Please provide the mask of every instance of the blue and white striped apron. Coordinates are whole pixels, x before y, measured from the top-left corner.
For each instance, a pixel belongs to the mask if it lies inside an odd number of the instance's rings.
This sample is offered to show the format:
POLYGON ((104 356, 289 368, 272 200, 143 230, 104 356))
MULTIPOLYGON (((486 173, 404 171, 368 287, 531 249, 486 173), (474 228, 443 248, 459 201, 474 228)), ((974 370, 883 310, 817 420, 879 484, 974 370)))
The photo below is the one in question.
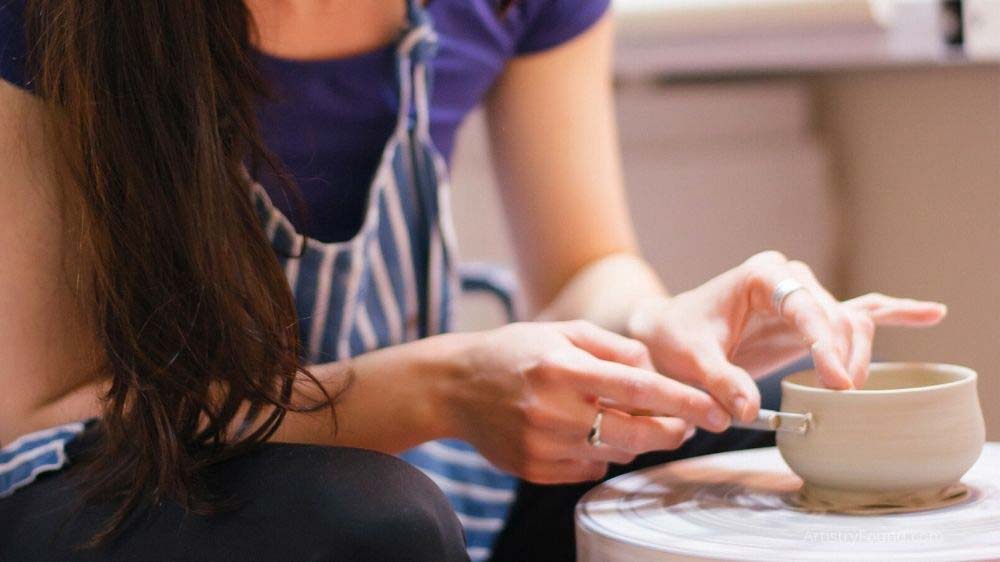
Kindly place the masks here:
MULTIPOLYGON (((460 289, 450 208, 447 172, 444 160, 433 145, 429 131, 429 106, 432 75, 430 64, 438 43, 430 18, 417 0, 408 0, 409 25, 397 46, 399 104, 397 125, 385 148, 369 192, 367 212, 359 232, 347 242, 325 243, 300 235, 258 184, 255 188, 257 209, 288 277, 300 319, 300 331, 309 364, 330 362, 447 331, 451 325, 453 303, 460 289)), ((503 525, 516 491, 516 478, 493 467, 468 444, 451 439, 426 443, 401 455, 424 472, 447 494, 465 530, 471 559, 487 559, 492 543, 503 525)), ((495 284, 482 277, 466 280, 467 288, 495 290, 495 284)))
POLYGON ((67 464, 66 445, 84 431, 85 422, 75 422, 23 435, 0 449, 0 498, 11 495, 17 490, 35 481, 38 476, 44 473, 61 469, 67 464))

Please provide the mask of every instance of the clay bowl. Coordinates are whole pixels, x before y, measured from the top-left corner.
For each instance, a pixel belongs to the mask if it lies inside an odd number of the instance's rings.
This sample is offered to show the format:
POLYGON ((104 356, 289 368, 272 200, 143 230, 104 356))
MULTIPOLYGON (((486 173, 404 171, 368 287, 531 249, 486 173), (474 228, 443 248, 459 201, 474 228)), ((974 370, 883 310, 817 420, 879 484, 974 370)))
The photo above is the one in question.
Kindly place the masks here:
POLYGON ((879 513, 925 509, 952 503, 968 492, 958 482, 978 458, 984 445, 985 429, 977 393, 977 373, 962 366, 925 363, 877 363, 871 365, 870 378, 862 390, 831 391, 820 386, 813 371, 804 371, 787 377, 782 383, 782 411, 811 413, 813 419, 806 434, 778 432, 777 443, 780 453, 791 469, 805 481, 795 501, 805 509, 854 513, 879 513))

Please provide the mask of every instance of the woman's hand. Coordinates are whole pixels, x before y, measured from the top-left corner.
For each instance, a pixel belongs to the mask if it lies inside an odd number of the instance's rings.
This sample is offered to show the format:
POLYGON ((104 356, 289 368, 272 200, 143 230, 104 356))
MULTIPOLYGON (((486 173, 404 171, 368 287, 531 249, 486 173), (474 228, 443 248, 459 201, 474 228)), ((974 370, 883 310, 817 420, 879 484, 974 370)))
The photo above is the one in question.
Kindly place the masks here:
POLYGON ((750 421, 759 410, 760 396, 752 377, 765 374, 791 362, 811 351, 821 382, 830 388, 843 389, 862 386, 867 377, 875 325, 927 326, 938 323, 946 313, 944 305, 872 294, 841 303, 820 285, 807 265, 789 260, 778 252, 764 252, 697 288, 670 298, 653 299, 638 306, 629 321, 629 334, 647 345, 656 368, 666 375, 706 390, 739 420, 750 421), (796 280, 805 287, 788 295, 781 306, 781 317, 771 299, 778 283, 790 278, 796 280))
POLYGON ((495 465, 536 483, 555 483, 598 479, 607 471, 607 462, 628 463, 640 452, 676 449, 693 434, 695 425, 717 432, 729 426, 730 418, 724 408, 704 392, 655 373, 647 350, 642 343, 578 320, 569 322, 512 324, 490 332, 460 335, 468 339, 461 355, 464 364, 459 376, 448 383, 444 408, 454 435, 470 442, 495 465), (590 445, 587 438, 598 412, 604 409, 599 446, 590 445), (626 411, 654 411, 657 415, 631 415, 626 411), (616 405, 602 409, 604 403, 616 405))

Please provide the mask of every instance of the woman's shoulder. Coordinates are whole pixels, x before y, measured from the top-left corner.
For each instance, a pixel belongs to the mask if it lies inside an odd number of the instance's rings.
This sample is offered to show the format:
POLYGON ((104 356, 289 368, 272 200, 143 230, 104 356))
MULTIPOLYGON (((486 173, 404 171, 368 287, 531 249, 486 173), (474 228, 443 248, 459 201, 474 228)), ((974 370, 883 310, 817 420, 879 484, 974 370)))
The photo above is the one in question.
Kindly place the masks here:
MULTIPOLYGON (((604 15, 608 10, 611 0, 515 0, 503 15, 498 15, 502 0, 436 0, 429 5, 435 17, 445 28, 463 31, 486 27, 504 35, 503 39, 513 55, 526 54, 549 49, 569 40, 586 30, 604 15)), ((497 38, 480 34, 482 40, 491 40, 497 38)))
POLYGON ((17 86, 26 87, 25 70, 26 49, 24 12, 25 6, 25 0, 0 0, 0 78, 17 86))
POLYGON ((593 25, 608 11, 610 0, 520 0, 520 6, 525 18, 525 26, 518 40, 517 49, 519 54, 526 54, 545 50, 559 45, 575 37, 593 25))

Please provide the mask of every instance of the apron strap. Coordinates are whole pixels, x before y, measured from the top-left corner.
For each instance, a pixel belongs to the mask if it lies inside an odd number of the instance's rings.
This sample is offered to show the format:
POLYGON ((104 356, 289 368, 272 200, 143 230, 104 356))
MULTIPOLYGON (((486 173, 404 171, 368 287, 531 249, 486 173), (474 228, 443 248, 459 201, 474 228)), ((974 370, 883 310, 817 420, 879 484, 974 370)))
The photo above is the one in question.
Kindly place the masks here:
POLYGON ((429 62, 433 57, 437 48, 437 35, 432 35, 415 48, 415 62, 413 71, 414 81, 414 104, 415 114, 414 133, 417 138, 430 143, 430 96, 433 89, 433 74, 429 62))
POLYGON ((406 0, 407 8, 407 16, 411 26, 415 24, 414 23, 420 16, 421 12, 423 12, 424 8, 422 0, 406 0))
POLYGON ((399 88, 399 110, 396 134, 413 134, 419 139, 429 142, 430 102, 430 93, 432 89, 432 72, 429 64, 436 54, 438 43, 438 37, 434 30, 431 19, 421 0, 407 0, 408 26, 397 47, 397 81, 399 88))

